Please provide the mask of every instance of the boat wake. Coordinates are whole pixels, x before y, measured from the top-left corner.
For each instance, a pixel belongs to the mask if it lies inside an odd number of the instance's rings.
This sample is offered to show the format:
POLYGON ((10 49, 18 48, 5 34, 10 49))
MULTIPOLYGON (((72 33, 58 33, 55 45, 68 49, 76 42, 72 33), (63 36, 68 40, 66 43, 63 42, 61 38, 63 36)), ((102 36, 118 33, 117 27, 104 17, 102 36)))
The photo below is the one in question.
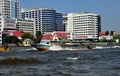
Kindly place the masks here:
POLYGON ((59 45, 51 45, 53 46, 49 47, 49 50, 54 51, 65 50, 59 45))
POLYGON ((120 48, 120 46, 97 46, 94 48, 92 49, 103 49, 114 48, 120 48))

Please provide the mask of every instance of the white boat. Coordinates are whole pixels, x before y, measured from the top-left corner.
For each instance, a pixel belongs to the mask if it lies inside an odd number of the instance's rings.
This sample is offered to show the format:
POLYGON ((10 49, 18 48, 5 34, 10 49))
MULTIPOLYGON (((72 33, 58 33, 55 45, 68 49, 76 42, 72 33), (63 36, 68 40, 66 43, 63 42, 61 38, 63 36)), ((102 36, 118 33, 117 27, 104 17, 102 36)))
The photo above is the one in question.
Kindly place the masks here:
POLYGON ((33 46, 38 50, 41 51, 54 50, 63 50, 61 46, 57 43, 57 41, 44 40, 41 41, 41 42, 36 45, 33 46))

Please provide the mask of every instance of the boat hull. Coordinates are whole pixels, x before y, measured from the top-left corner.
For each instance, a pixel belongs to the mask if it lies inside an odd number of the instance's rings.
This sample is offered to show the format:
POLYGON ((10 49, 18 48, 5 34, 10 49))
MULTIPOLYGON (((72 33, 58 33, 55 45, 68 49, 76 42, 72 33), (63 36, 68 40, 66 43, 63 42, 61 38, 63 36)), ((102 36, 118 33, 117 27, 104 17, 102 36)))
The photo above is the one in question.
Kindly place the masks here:
POLYGON ((39 51, 45 51, 50 50, 46 47, 36 46, 35 48, 39 51))
POLYGON ((10 48, 8 48, 0 47, 0 51, 10 51, 10 48))

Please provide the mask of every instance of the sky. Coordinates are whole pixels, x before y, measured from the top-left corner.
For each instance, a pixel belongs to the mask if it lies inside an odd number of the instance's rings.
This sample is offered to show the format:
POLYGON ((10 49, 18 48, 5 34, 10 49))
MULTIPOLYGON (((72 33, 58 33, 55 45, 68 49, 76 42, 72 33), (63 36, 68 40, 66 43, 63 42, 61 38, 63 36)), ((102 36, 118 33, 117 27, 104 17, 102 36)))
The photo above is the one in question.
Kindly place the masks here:
POLYGON ((103 32, 108 31, 112 31, 110 30, 117 31, 119 34, 120 32, 120 0, 20 0, 20 7, 23 8, 47 8, 45 7, 50 8, 52 8, 56 10, 58 12, 65 14, 69 13, 82 12, 88 12, 96 14, 99 14, 101 17, 101 27, 103 32))

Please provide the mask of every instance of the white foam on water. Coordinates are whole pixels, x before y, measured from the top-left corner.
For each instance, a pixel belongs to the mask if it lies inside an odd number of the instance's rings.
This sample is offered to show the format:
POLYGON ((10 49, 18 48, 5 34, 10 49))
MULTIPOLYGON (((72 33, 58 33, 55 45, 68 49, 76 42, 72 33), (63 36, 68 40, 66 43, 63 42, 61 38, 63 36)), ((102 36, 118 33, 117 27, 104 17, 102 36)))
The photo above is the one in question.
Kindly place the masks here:
POLYGON ((80 60, 80 57, 68 57, 65 59, 70 60, 80 60))
POLYGON ((49 47, 49 50, 56 51, 61 50, 65 50, 59 45, 51 45, 53 46, 49 47))
POLYGON ((34 48, 24 49, 27 50, 37 50, 37 49, 33 47, 34 48))
POLYGON ((105 49, 105 47, 101 46, 96 46, 96 47, 92 49, 105 49))

